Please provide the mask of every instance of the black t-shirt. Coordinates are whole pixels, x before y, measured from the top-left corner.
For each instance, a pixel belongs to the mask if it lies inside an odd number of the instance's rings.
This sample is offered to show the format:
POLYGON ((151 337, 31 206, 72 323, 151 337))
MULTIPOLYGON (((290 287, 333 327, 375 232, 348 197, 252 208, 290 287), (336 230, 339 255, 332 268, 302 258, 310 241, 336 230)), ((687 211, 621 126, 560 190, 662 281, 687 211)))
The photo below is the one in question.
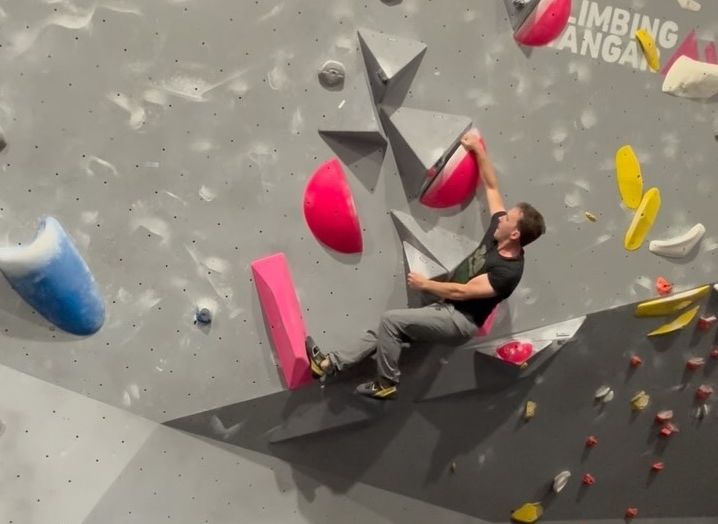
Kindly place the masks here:
POLYGON ((522 276, 524 263, 523 250, 518 258, 507 258, 499 254, 494 236, 500 218, 507 213, 503 211, 494 214, 479 246, 472 254, 459 264, 451 275, 449 281, 464 284, 479 275, 488 274, 489 282, 498 295, 494 297, 462 301, 448 300, 460 311, 471 316, 477 326, 481 326, 497 304, 509 297, 517 286, 522 276))

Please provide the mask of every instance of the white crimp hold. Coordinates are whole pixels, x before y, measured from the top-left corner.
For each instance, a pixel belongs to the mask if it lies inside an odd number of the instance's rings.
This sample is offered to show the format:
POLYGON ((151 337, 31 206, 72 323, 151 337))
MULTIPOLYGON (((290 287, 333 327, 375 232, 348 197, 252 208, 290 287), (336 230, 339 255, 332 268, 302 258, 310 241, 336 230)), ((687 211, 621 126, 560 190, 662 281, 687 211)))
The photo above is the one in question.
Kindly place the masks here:
POLYGON ((662 240, 654 240, 649 243, 649 249, 652 253, 663 256, 673 258, 679 258, 688 254, 702 239, 706 231, 705 227, 700 222, 685 233, 670 239, 662 240))
POLYGON ((552 488, 555 493, 560 493, 564 488, 567 484, 569 479, 571 476, 571 471, 566 470, 559 473, 554 479, 553 483, 552 488))
POLYGON ((607 385, 603 385, 596 390, 595 394, 595 398, 598 399, 602 399, 612 393, 612 389, 608 386, 607 385))
POLYGON ((710 98, 718 94, 718 65, 708 63, 694 60, 684 55, 676 60, 669 70, 665 78, 662 88, 663 92, 677 96, 689 98, 704 99, 710 98))
POLYGON ((698 11, 702 8, 701 4, 694 0, 677 0, 677 3, 684 9, 686 9, 692 11, 698 11))

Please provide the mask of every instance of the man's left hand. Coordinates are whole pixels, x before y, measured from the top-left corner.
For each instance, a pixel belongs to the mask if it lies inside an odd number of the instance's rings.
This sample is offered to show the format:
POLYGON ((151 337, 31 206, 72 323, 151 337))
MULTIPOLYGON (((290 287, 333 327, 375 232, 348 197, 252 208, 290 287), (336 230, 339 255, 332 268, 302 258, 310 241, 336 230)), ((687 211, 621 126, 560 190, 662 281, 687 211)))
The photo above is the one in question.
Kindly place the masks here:
POLYGON ((422 275, 418 273, 410 272, 407 276, 407 282, 410 288, 418 290, 424 289, 425 285, 429 280, 429 279, 422 275))

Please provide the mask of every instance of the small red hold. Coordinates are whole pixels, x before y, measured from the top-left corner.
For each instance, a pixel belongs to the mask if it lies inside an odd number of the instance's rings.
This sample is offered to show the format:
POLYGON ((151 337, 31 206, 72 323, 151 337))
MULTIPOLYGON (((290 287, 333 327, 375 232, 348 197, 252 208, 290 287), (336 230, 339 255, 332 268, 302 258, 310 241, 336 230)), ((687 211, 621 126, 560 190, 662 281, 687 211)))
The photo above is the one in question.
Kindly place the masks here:
POLYGON ((665 411, 660 411, 656 416, 656 422, 663 424, 669 421, 673 418, 673 411, 671 410, 663 410, 665 411))
POLYGON ((591 448, 593 448, 597 446, 599 441, 598 442, 598 438, 592 435, 588 437, 587 436, 585 443, 586 447, 591 448))
POLYGON ((625 513, 625 517, 629 519, 632 519, 638 516, 639 511, 638 509, 633 507, 630 507, 626 509, 625 513))
POLYGON ((591 485, 595 484, 596 480, 591 474, 587 473, 583 475, 582 482, 582 483, 587 486, 591 486, 591 485))
POLYGON ((672 292, 673 286, 670 282, 663 277, 658 277, 656 280, 656 288, 659 295, 664 296, 668 295, 672 292))
POLYGON ((714 315, 708 317, 702 316, 700 317, 697 325, 698 329, 702 331, 707 331, 718 321, 718 317, 714 315))
POLYGON ((713 387, 706 385, 702 385, 697 388, 695 395, 697 399, 703 401, 707 400, 711 396, 713 392, 713 387))
POLYGON ((668 422, 661 428, 660 433, 660 435, 666 438, 670 437, 673 433, 679 432, 679 428, 670 422, 668 422))
POLYGON ((630 366, 634 368, 635 368, 639 367, 642 363, 643 362, 641 358, 637 355, 633 355, 630 359, 630 366))
POLYGON ((651 470, 654 472, 659 472, 663 470, 664 468, 664 463, 662 462, 657 462, 653 464, 652 463, 651 470))
POLYGON ((716 347, 712 350, 710 355, 712 359, 717 359, 718 361, 718 347, 716 347))
POLYGON ((705 359, 701 357, 693 357, 688 360, 686 364, 686 368, 690 370, 695 370, 705 365, 705 359))

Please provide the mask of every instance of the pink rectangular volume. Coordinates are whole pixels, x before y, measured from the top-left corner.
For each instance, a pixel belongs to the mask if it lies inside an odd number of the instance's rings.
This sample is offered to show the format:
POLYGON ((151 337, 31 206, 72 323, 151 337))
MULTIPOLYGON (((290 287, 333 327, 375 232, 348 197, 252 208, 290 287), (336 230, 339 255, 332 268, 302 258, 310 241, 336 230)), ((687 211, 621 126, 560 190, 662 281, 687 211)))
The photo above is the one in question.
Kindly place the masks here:
POLYGON ((497 315, 498 309, 498 305, 494 307, 494 308, 488 316, 483 324, 477 331, 476 336, 486 336, 490 334, 495 320, 497 315))
POLYGON ((289 389, 295 389, 311 381, 308 359, 305 350, 306 329, 287 260, 283 253, 279 253, 254 261, 251 265, 255 283, 266 322, 268 324, 272 340, 286 384, 289 389))

